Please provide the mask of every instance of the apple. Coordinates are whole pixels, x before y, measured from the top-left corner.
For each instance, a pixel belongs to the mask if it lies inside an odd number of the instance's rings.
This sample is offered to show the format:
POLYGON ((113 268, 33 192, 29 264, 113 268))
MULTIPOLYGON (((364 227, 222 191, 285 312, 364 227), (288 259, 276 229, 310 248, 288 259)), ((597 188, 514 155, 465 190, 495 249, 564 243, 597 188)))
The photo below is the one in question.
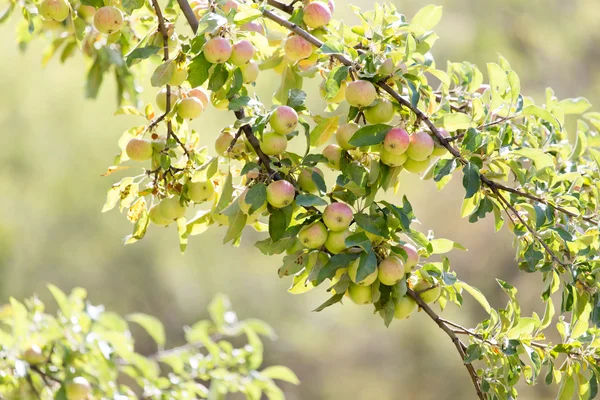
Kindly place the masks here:
POLYGON ((317 64, 319 57, 318 53, 313 52, 309 57, 298 61, 297 64, 298 69, 302 72, 306 72, 310 70, 317 64))
POLYGON ((169 81, 169 85, 175 86, 179 86, 184 83, 188 76, 187 66, 178 66, 175 70, 169 81))
POLYGON ((395 284, 402 279, 405 273, 404 271, 405 269, 402 261, 398 258, 394 256, 389 256, 380 262, 378 266, 378 278, 382 284, 390 286, 395 284))
POLYGON ((155 204, 157 205, 152 206, 149 211, 149 220, 153 223, 160 226, 164 226, 168 225, 168 224, 173 221, 168 220, 161 215, 159 204, 155 204))
POLYGON ((151 158, 153 153, 153 149, 152 142, 148 140, 137 138, 133 138, 127 143, 125 151, 129 158, 135 161, 145 161, 151 158))
POLYGON ((347 292, 351 300, 358 305, 362 305, 372 303, 372 295, 370 286, 361 286, 350 282, 347 292))
MULTIPOLYGON (((238 200, 239 207, 240 209, 244 214, 251 215, 250 212, 251 204, 247 203, 245 201, 249 188, 246 188, 239 197, 238 200)), ((267 204, 266 199, 261 206, 251 214, 261 215, 267 208, 267 204)))
POLYGON ((203 52, 205 57, 207 61, 214 64, 217 63, 219 64, 224 63, 229 59, 232 53, 232 47, 228 39, 220 37, 217 37, 210 39, 204 44, 203 48, 203 52))
POLYGON ((65 394, 67 400, 87 400, 91 392, 91 387, 89 383, 86 378, 80 377, 76 377, 65 385, 65 394))
POLYGON ((380 153, 380 159, 382 163, 391 167, 397 167, 405 164, 408 158, 407 153, 399 154, 393 154, 388 152, 383 148, 380 153))
POLYGON ((307 58, 311 56, 313 52, 313 45, 302 37, 296 35, 292 35, 286 39, 284 46, 285 55, 290 61, 295 62, 307 58))
POLYGON ((327 98, 326 85, 326 81, 322 81, 319 87, 320 95, 326 102, 335 104, 340 103, 345 100, 345 92, 347 85, 347 81, 342 81, 336 94, 331 98, 327 98))
MULTIPOLYGON (((432 156, 436 156, 436 157, 445 155, 447 151, 447 149, 440 143, 436 141, 434 144, 434 148, 432 154, 432 156)), ((443 129, 437 129, 444 138, 448 138, 451 136, 450 135, 447 130, 443 129)))
POLYGON ((162 200, 158 204, 158 211, 163 218, 168 221, 172 221, 183 217, 186 211, 186 206, 181 205, 179 197, 175 196, 171 196, 162 200))
POLYGON ((260 71, 259 67, 257 63, 253 61, 249 61, 249 62, 239 67, 241 71, 242 75, 242 79, 245 84, 252 83, 256 81, 259 75, 260 71))
POLYGON ((298 123, 298 115, 296 111, 292 108, 288 106, 278 106, 273 112, 270 117, 269 122, 271 126, 275 132, 281 135, 285 135, 293 132, 296 127, 298 123))
POLYGON ((188 191, 187 193, 190 200, 197 204, 202 203, 208 200, 213 196, 215 192, 215 188, 213 183, 210 179, 206 181, 194 182, 188 182, 188 191))
POLYGON ((78 8, 77 9, 77 13, 79 17, 85 20, 88 20, 93 17, 96 11, 95 7, 88 5, 86 5, 80 4, 78 8))
POLYGON ((328 164, 331 168, 339 170, 341 165, 341 161, 343 153, 343 150, 339 146, 331 144, 325 147, 322 153, 324 157, 328 160, 328 164))
POLYGON ((305 167, 300 170, 300 173, 298 177, 297 182, 301 190, 310 193, 315 193, 319 190, 313 180, 312 175, 315 172, 322 177, 324 176, 322 171, 316 167, 305 167))
POLYGON ((409 157, 403 165, 404 169, 412 173, 421 173, 425 171, 426 171, 430 164, 430 161, 431 160, 427 159, 423 161, 416 161, 410 158, 409 157))
POLYGON ((403 297, 399 299, 395 306, 394 318, 397 319, 402 320, 407 318, 415 311, 417 307, 417 303, 411 297, 407 296, 403 296, 403 297))
POLYGON ((295 195, 295 189, 293 185, 289 182, 285 180, 280 180, 270 183, 267 187, 267 202, 272 206, 276 208, 282 208, 292 203, 294 199, 295 195))
POLYGON ((300 240, 299 239, 295 239, 292 245, 287 248, 286 250, 286 254, 294 254, 304 250, 304 246, 300 240))
POLYGON ((395 70, 395 66, 393 60, 394 59, 388 58, 378 67, 377 74, 385 76, 388 76, 394 74, 395 70))
POLYGON ((418 264, 420 256, 417 250, 413 245, 407 243, 399 247, 405 250, 407 254, 407 258, 404 262, 405 273, 411 272, 412 268, 418 264))
POLYGON ((389 100, 382 98, 377 102, 373 105, 369 107, 364 110, 364 114, 366 121, 370 124, 381 124, 389 123, 394 117, 395 112, 393 104, 389 100))
POLYGON ((210 96, 208 91, 202 87, 198 86, 187 91, 186 95, 188 96, 186 97, 194 97, 201 101, 205 110, 206 106, 207 107, 210 102, 210 96))
POLYGON ((420 131, 409 136, 410 142, 408 149, 406 150, 408 157, 415 161, 424 161, 432 154, 434 146, 434 142, 430 135, 424 131, 420 131))
MULTIPOLYGON (((155 100, 158 108, 162 111, 166 111, 166 88, 162 88, 157 94, 155 100)), ((181 98, 181 94, 179 89, 171 87, 170 90, 170 102, 171 108, 175 103, 175 102, 181 98)))
POLYGON ((234 139, 234 136, 230 133, 226 131, 224 131, 219 135, 215 141, 215 149, 218 155, 222 155, 225 154, 234 139))
POLYGON ((324 211, 322 217, 325 224, 330 230, 335 232, 342 231, 346 230, 350 225, 353 219, 353 211, 347 204, 339 202, 335 202, 328 205, 324 211))
POLYGON ((429 304, 434 302, 440 297, 441 293, 441 287, 438 285, 433 285, 423 279, 421 279, 414 285, 413 289, 425 303, 429 304))
POLYGON ((258 33, 262 35, 265 35, 265 31, 262 25, 259 23, 255 21, 251 21, 241 26, 240 29, 246 31, 254 32, 258 33))
POLYGON ((124 22, 122 12, 118 8, 111 6, 105 6, 98 9, 95 14, 93 22, 96 29, 100 32, 109 35, 114 33, 118 31, 122 28, 124 22))
POLYGON ((298 238, 301 243, 307 248, 312 249, 316 249, 322 247, 326 242, 328 238, 328 234, 327 229, 323 223, 318 221, 309 225, 303 226, 300 230, 298 234, 298 238))
POLYGON ((225 14, 229 14, 231 10, 238 10, 238 4, 237 2, 232 0, 229 0, 225 2, 225 3, 222 7, 222 9, 225 14))
POLYGON ((193 119, 199 117, 202 113, 204 108, 202 102, 198 98, 194 97, 189 97, 181 100, 178 105, 177 109, 177 113, 181 118, 186 119, 193 119))
POLYGON ((333 0, 328 0, 327 4, 332 14, 335 10, 335 4, 333 0))
POLYGON ((31 365, 37 365, 42 364, 47 361, 47 357, 45 357, 42 350, 38 345, 34 344, 23 352, 23 360, 24 360, 31 365))
POLYGON ((255 52, 254 47, 250 41, 246 40, 240 40, 233 45, 231 55, 228 61, 235 65, 240 66, 248 62, 253 59, 255 52))
POLYGON ((286 136, 278 134, 274 132, 267 132, 262 135, 262 140, 260 144, 260 148, 265 154, 270 155, 278 155, 284 153, 286 150, 288 142, 286 136))
POLYGON ((358 285, 363 286, 369 286, 375 282, 378 276, 378 270, 376 269, 370 274, 365 277, 362 281, 357 281, 357 276, 358 268, 360 264, 360 258, 355 259, 350 265, 348 269, 348 274, 352 282, 358 285))
POLYGON ((386 135, 384 139, 383 145, 383 149, 387 152, 391 154, 398 155, 405 153, 409 147, 410 143, 410 136, 406 130, 402 128, 396 127, 390 130, 386 135))
POLYGON ((347 150, 351 150, 357 147, 352 145, 349 142, 352 137, 356 131, 360 129, 359 125, 353 122, 349 122, 339 126, 336 132, 336 141, 341 148, 347 150))
POLYGON ((357 80, 349 83, 348 84, 345 91, 345 96, 348 103, 352 106, 360 108, 366 107, 370 105, 374 102, 377 97, 377 93, 374 85, 370 81, 362 80, 357 80))
POLYGON ((340 231, 329 231, 325 245, 326 249, 333 254, 337 254, 343 252, 347 247, 345 243, 346 238, 353 233, 348 229, 340 231))
POLYGON ((68 2, 64 0, 43 0, 40 5, 39 11, 41 16, 48 20, 52 20, 60 22, 65 20, 69 15, 70 8, 68 2))
POLYGON ((384 239, 383 237, 372 233, 365 230, 361 228, 357 228, 357 233, 359 232, 363 232, 367 237, 371 243, 375 246, 379 245, 384 239))
POLYGON ((315 1, 306 5, 303 10, 303 22, 310 28, 314 29, 322 27, 328 24, 331 19, 331 11, 327 4, 319 1, 315 1))

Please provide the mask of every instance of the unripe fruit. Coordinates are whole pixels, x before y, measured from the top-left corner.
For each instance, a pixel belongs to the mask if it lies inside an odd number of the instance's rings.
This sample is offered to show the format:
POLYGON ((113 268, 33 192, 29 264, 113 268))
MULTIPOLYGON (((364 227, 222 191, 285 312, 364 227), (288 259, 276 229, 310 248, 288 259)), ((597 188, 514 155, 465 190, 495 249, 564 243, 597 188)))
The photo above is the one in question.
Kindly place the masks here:
POLYGON ((425 303, 429 304, 434 302, 440 297, 441 293, 441 287, 438 285, 434 286, 425 280, 420 280, 414 285, 413 289, 425 303))
POLYGON ((180 117, 184 119, 193 119, 199 117, 203 111, 203 107, 202 103, 198 98, 194 97, 187 97, 189 98, 182 99, 178 105, 177 112, 180 117))
POLYGON ((65 20, 69 15, 69 4, 64 0, 43 0, 40 5, 39 11, 41 16, 48 20, 52 20, 60 22, 65 20))
MULTIPOLYGON (((332 288, 334 287, 347 272, 348 268, 340 268, 338 269, 337 269, 335 274, 333 278, 331 278, 331 284, 332 290, 330 291, 334 294, 337 294, 336 290, 332 288)), ((326 254, 328 253, 321 252, 318 254, 326 254)), ((326 261, 328 262, 329 260, 329 254, 328 257, 326 261)), ((326 262, 322 264, 325 266, 326 262)), ((348 296, 347 292, 345 296, 348 296)))
MULTIPOLYGON (((246 188, 239 197, 238 200, 239 207, 241 211, 245 214, 250 215, 250 212, 251 204, 246 203, 245 199, 247 194, 249 190, 250 189, 246 188)), ((257 209, 255 210, 253 214, 259 215, 263 213, 266 209, 267 208, 267 204, 266 199, 261 206, 257 209)))
POLYGON ((271 126, 275 132, 281 135, 285 135, 291 133, 296 127, 298 123, 298 115, 294 109, 288 106, 278 106, 274 111, 270 117, 269 121, 271 126))
POLYGON ((127 143, 126 148, 126 153, 129 158, 135 161, 143 161, 147 160, 151 158, 153 153, 153 149, 152 142, 144 139, 134 138, 127 143))
POLYGON ((213 213, 212 215, 213 221, 220 225, 221 226, 228 226, 229 224, 229 217, 226 215, 222 213, 213 213))
POLYGON ((203 48, 203 52, 206 59, 208 61, 211 63, 224 63, 228 60, 232 53, 232 47, 228 39, 220 37, 217 37, 210 39, 204 44, 203 48))
POLYGON ((359 125, 353 122, 349 122, 340 126, 339 127, 336 133, 336 141, 341 148, 346 150, 350 150, 355 148, 357 148, 349 143, 349 142, 352 137, 357 130, 361 128, 359 125))
POLYGON ((417 303, 409 296, 405 296, 401 298, 398 301, 395 306, 394 318, 397 319, 402 320, 407 318, 415 311, 417 307, 417 303))
POLYGON ((217 138, 215 142, 215 149, 218 155, 221 155, 225 153, 228 149, 232 142, 234 138, 234 136, 228 132, 222 132, 217 138))
POLYGON ((311 43, 299 36, 294 35, 287 38, 284 45, 284 51, 287 58, 293 62, 310 57, 313 51, 313 47, 311 43))
POLYGON ((259 75, 260 71, 258 64, 253 61, 251 61, 239 67, 241 71, 242 75, 242 79, 245 84, 252 83, 256 81, 259 75))
POLYGON ((88 5, 84 5, 82 4, 78 7, 77 12, 78 16, 83 19, 89 19, 93 17, 96 11, 95 7, 88 5))
POLYGON ((149 220, 153 223, 160 226, 164 226, 168 225, 171 221, 164 218, 160 212, 159 204, 157 204, 150 208, 149 213, 149 220))
POLYGON ((427 159, 423 161, 416 161, 410 158, 409 157, 403 165, 404 169, 405 169, 409 172, 414 173, 421 173, 425 171, 426 171, 430 164, 430 160, 428 159, 427 159))
POLYGON ((301 170, 297 181, 300 188, 302 190, 309 193, 314 193, 318 191, 317 187, 313 180, 312 175, 315 172, 322 177, 324 176, 322 171, 316 167, 306 167, 301 170))
POLYGON ((327 4, 323 3, 319 1, 315 1, 305 6, 303 12, 303 21, 308 27, 313 29, 321 27, 327 25, 331 19, 331 11, 327 4))
POLYGON ((91 393, 91 387, 89 383, 86 378, 80 377, 76 377, 65 385, 65 393, 67 400, 86 400, 91 393))
POLYGON ((288 141, 286 136, 278 134, 274 132, 267 132, 262 135, 262 140, 260 144, 260 148, 265 154, 270 155, 278 155, 284 153, 287 147, 288 141))
POLYGON ((359 108, 366 107, 373 103, 377 97, 377 93, 375 87, 371 82, 364 80, 357 80, 349 83, 346 88, 345 95, 347 102, 351 105, 359 108))
POLYGON ((219 110, 228 110, 229 102, 229 100, 225 98, 226 99, 219 99, 215 96, 213 95, 211 99, 211 101, 214 107, 219 110))
POLYGON ((343 81, 339 87, 339 89, 335 96, 331 98, 326 98, 327 94, 325 84, 326 86, 326 81, 324 81, 320 84, 319 88, 321 97, 327 102, 330 103, 336 103, 334 104, 340 103, 345 100, 345 92, 347 85, 346 81, 343 81))
POLYGON ((333 0, 328 0, 327 4, 329 9, 330 9, 331 13, 332 13, 332 15, 335 10, 335 4, 333 0))
POLYGON ((394 59, 388 58, 378 67, 377 74, 385 76, 391 75, 395 72, 395 68, 393 60, 394 59))
POLYGON ((246 40, 240 40, 232 46, 232 51, 230 56, 229 61, 235 65, 240 66, 248 62, 253 58, 255 51, 254 47, 250 41, 246 40))
POLYGON ((358 305, 362 305, 372 303, 372 299, 371 288, 370 286, 363 286, 357 285, 353 283, 350 283, 348 289, 348 294, 351 300, 358 305))
POLYGON ((408 157, 416 161, 424 161, 432 154, 434 146, 434 142, 430 135, 423 131, 411 134, 413 135, 409 135, 410 143, 407 152, 408 157))
POLYGON ((176 86, 180 86, 187 79, 188 75, 187 67, 185 66, 180 67, 182 68, 176 68, 174 72, 169 81, 169 85, 176 86))
POLYGON ((23 360, 24 360, 31 365, 38 365, 43 363, 47 361, 47 359, 44 355, 42 350, 39 346, 34 344, 29 348, 23 352, 23 360))
POLYGON ((198 204, 206 201, 210 199, 214 195, 215 191, 214 185, 212 181, 208 180, 207 181, 195 182, 189 182, 188 185, 188 192, 187 192, 189 199, 198 204))
POLYGON ((310 57, 303 59, 298 61, 297 66, 300 71, 304 72, 308 71, 316 65, 320 56, 317 53, 313 52, 310 57))
POLYGON ((200 100, 203 105, 204 108, 206 108, 210 102, 210 97, 208 91, 202 87, 198 86, 200 87, 193 88, 186 92, 188 98, 189 97, 194 97, 200 100))
POLYGON ((102 33, 110 35, 120 30, 123 25, 123 16, 121 12, 118 8, 111 6, 106 6, 98 9, 94 16, 94 25, 97 30, 102 33))
POLYGON ((328 233, 326 228, 324 224, 318 221, 316 222, 301 228, 298 234, 298 238, 301 243, 307 248, 314 249, 322 247, 326 242, 328 237, 328 233))
POLYGON ((409 147, 410 143, 410 137, 407 131, 402 128, 397 127, 391 129, 386 135, 383 142, 383 149, 391 154, 399 155, 405 153, 409 147))
POLYGON ((269 184, 267 188, 267 200, 270 205, 276 208, 282 208, 292 203, 294 199, 295 195, 295 189, 293 185, 289 182, 285 180, 278 180, 280 181, 275 181, 269 184))
POLYGON ((380 153, 380 159, 382 163, 391 167, 397 167, 405 164, 408 159, 407 153, 397 154, 393 154, 388 152, 383 148, 380 153))
POLYGON ((352 282, 358 285, 363 286, 369 286, 374 283, 378 276, 378 270, 376 269, 370 274, 365 277, 362 281, 357 281, 357 276, 358 268, 360 264, 360 258, 355 259, 350 265, 348 269, 348 274, 352 282))
POLYGON ((305 247, 304 246, 299 239, 296 239, 291 246, 286 249, 286 254, 294 254, 298 252, 303 251, 305 247))
POLYGON ((339 170, 340 168, 343 151, 339 146, 335 145, 328 145, 322 152, 323 156, 328 160, 328 164, 331 168, 339 170))
POLYGON ((167 198, 163 199, 158 205, 158 211, 163 218, 168 221, 172 221, 180 218, 184 216, 186 209, 186 207, 180 204, 179 196, 174 196, 167 198))
MULTIPOLYGON (((444 146, 437 142, 434 143, 434 148, 432 154, 432 156, 442 156, 446 154, 447 150, 444 146)), ((443 137, 446 138, 450 137, 450 135, 447 130, 442 129, 438 129, 438 130, 443 137)))
POLYGON ((405 273, 409 273, 412 269, 412 268, 416 266, 419 261, 419 254, 416 248, 410 244, 405 244, 400 247, 405 250, 407 254, 407 258, 404 262, 405 273))
POLYGON ((345 243, 346 238, 353 233, 347 229, 342 231, 329 231, 325 245, 326 249, 333 254, 337 254, 343 252, 347 247, 345 243))
POLYGON ((258 33, 262 35, 265 35, 265 31, 263 27, 260 23, 253 21, 251 21, 241 26, 240 29, 246 31, 254 32, 258 33))
POLYGON ((389 100, 385 99, 381 99, 376 104, 364 110, 364 115, 368 123, 370 124, 389 123, 393 118, 395 113, 393 104, 389 100))
POLYGON ((222 9, 225 14, 230 14, 228 13, 232 10, 238 10, 238 3, 232 0, 228 0, 222 7, 222 9))
POLYGON ((363 232, 367 237, 371 243, 375 246, 379 245, 384 239, 383 237, 372 233, 365 230, 361 228, 360 228, 356 231, 359 232, 363 232))
POLYGON ((378 266, 378 278, 382 284, 390 286, 395 284, 402 279, 405 273, 403 263, 398 257, 390 256, 380 262, 378 266))
POLYGON ((351 208, 346 204, 339 202, 335 202, 328 205, 324 211, 322 217, 323 221, 327 227, 334 232, 346 230, 350 225, 353 219, 353 213, 351 208))
MULTIPOLYGON (((158 108, 162 111, 166 111, 166 88, 162 88, 157 94, 155 100, 158 108)), ((170 88, 170 104, 172 108, 176 101, 180 99, 181 95, 180 91, 175 88, 170 88)))

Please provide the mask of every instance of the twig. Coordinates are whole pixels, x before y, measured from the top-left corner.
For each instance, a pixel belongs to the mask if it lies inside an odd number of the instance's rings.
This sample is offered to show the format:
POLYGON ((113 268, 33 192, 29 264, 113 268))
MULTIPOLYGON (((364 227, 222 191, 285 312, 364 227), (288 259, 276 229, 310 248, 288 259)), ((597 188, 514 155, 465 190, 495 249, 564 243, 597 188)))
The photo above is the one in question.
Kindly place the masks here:
POLYGON ((198 27, 198 21, 192 9, 187 0, 177 0, 178 3, 192 30, 194 34, 197 33, 198 27))
POLYGON ((227 153, 231 152, 237 141, 243 132, 243 129, 240 127, 236 133, 230 145, 227 150, 227 153))

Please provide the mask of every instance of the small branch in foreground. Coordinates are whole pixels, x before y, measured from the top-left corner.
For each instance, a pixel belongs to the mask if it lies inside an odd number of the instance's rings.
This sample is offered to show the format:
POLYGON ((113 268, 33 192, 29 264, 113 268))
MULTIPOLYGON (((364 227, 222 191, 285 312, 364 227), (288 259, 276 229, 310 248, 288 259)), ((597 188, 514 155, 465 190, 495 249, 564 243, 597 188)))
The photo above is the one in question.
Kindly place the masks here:
POLYGON ((187 0, 176 0, 179 5, 194 34, 197 33, 198 27, 198 21, 190 5, 187 0))

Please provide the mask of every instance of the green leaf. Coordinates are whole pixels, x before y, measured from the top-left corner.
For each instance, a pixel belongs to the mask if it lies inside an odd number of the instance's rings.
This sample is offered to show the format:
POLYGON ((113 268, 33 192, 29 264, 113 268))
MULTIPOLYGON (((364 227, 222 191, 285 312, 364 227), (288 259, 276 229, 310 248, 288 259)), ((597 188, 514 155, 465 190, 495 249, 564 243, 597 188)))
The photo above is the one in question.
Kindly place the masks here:
POLYGON ((332 305, 337 303, 341 301, 344 296, 344 293, 338 293, 332 296, 332 297, 315 309, 312 311, 316 312, 319 312, 332 305))
POLYGON ((328 204, 326 201, 319 197, 315 195, 309 194, 301 194, 296 197, 295 201, 297 205, 302 206, 308 207, 309 206, 325 206, 328 204))
POLYGON ((211 12, 204 15, 198 22, 198 26, 196 36, 201 36, 207 33, 212 33, 220 27, 227 24, 227 19, 220 15, 216 13, 211 12))
POLYGON ((470 116, 464 113, 456 112, 458 113, 447 114, 442 117, 439 121, 442 125, 444 129, 445 129, 449 132, 453 132, 457 130, 464 129, 468 129, 471 124, 472 120, 470 116))
POLYGON ((290 222, 291 217, 290 213, 292 205, 287 206, 287 207, 279 209, 274 209, 271 214, 269 218, 269 234, 272 240, 276 241, 282 238, 290 222))
POLYGON ((536 168, 539 170, 546 167, 554 167, 554 162, 553 157, 545 153, 541 149, 525 148, 521 148, 523 149, 514 150, 513 154, 527 158, 533 161, 536 168))
POLYGON ((194 87, 201 86, 208 79, 209 75, 209 70, 212 64, 207 61, 203 53, 200 53, 198 56, 194 57, 188 67, 188 82, 194 87))
POLYGON ((136 10, 140 8, 144 5, 144 0, 122 0, 122 5, 123 9, 127 14, 131 14, 134 10, 136 10))
POLYGON ((338 128, 339 120, 339 115, 328 118, 323 118, 315 127, 310 134, 310 142, 311 146, 317 147, 327 143, 332 136, 338 128))
POLYGON ((238 207, 238 211, 232 215, 228 215, 228 220, 229 224, 225 237, 224 235, 223 243, 225 244, 231 241, 236 241, 240 237, 243 230, 246 225, 248 216, 244 213, 238 207))
POLYGON ((266 185, 263 183, 259 183, 252 186, 248 191, 245 197, 245 203, 250 205, 249 214, 252 214, 265 204, 266 200, 266 185))
POLYGON ((573 114, 577 115, 582 114, 588 110, 592 105, 586 98, 582 97, 575 98, 570 98, 559 101, 559 105, 562 109, 565 115, 573 115, 573 114))
POLYGON ((343 54, 344 52, 344 48, 342 43, 336 40, 329 40, 322 45, 324 46, 321 46, 320 51, 324 54, 343 54))
POLYGON ((167 84, 173 75, 175 70, 175 66, 172 60, 168 60, 157 67, 151 77, 151 85, 154 87, 161 87, 167 84))
POLYGON ((482 357, 483 353, 483 351, 481 345, 474 343, 470 345, 469 345, 465 352, 465 356, 464 363, 467 364, 476 361, 482 357))
POLYGON ((92 64, 91 68, 88 72, 86 84, 86 97, 91 98, 96 98, 103 80, 104 69, 102 67, 101 63, 97 62, 92 64))
POLYGON ((126 319, 129 321, 139 324, 150 335, 160 348, 164 346, 166 339, 165 331, 162 323, 156 317, 141 313, 135 313, 127 316, 126 319))
POLYGON ((479 191, 480 187, 480 181, 479 168, 474 164, 469 162, 464 166, 463 171, 463 186, 466 190, 465 199, 468 199, 472 197, 479 191))
POLYGON ((325 99, 331 99, 335 97, 339 91, 342 84, 347 78, 349 71, 349 67, 344 65, 335 68, 330 72, 325 83, 325 90, 326 94, 325 99))
POLYGON ((521 110, 521 115, 526 116, 533 116, 538 117, 552 124, 557 130, 561 130, 561 126, 557 118, 553 115, 546 109, 535 105, 530 105, 521 110))
POLYGON ((357 254, 337 254, 330 258, 326 265, 320 270, 317 279, 317 285, 321 284, 325 279, 333 277, 338 269, 346 267, 360 255, 357 254))
POLYGON ((296 374, 287 367, 283 366, 271 366, 264 369, 260 372, 261 375, 272 379, 282 380, 293 384, 298 385, 300 382, 296 374))
POLYGON ((451 240, 442 238, 437 238, 439 239, 434 239, 430 240, 433 249, 432 254, 444 254, 449 252, 454 249, 467 250, 463 246, 451 240))
POLYGON ((126 55, 126 66, 130 67, 140 61, 148 58, 158 53, 161 48, 157 46, 151 45, 147 45, 149 46, 134 49, 133 51, 126 55))
POLYGON ((387 237, 388 235, 387 228, 385 224, 385 221, 381 220, 378 221, 363 213, 358 213, 354 215, 357 225, 366 231, 380 236, 387 237))
POLYGON ((441 181, 444 177, 451 174, 455 170, 457 166, 457 162, 455 158, 450 159, 443 159, 439 161, 436 165, 434 169, 434 181, 437 182, 441 181))
POLYGON ((281 82, 279 87, 275 93, 273 99, 275 104, 286 104, 288 100, 290 91, 294 89, 302 90, 302 77, 296 73, 296 72, 292 67, 288 65, 285 69, 281 76, 281 82))
POLYGON ((299 89, 291 89, 288 96, 287 105, 297 110, 297 111, 303 109, 306 99, 306 93, 303 91, 299 89))
POLYGON ((231 304, 229 298, 225 295, 218 292, 211 301, 208 307, 209 314, 211 319, 218 328, 222 327, 227 323, 225 316, 227 312, 231 310, 231 304))
POLYGON ((215 206, 215 211, 218 212, 224 209, 229 203, 231 199, 232 193, 233 193, 232 176, 231 172, 229 172, 220 195, 219 200, 216 207, 215 206))
POLYGON ((229 77, 229 72, 226 67, 222 64, 218 64, 213 71, 208 84, 208 88, 214 92, 218 91, 223 88, 229 77))
POLYGON ((64 316, 68 319, 71 317, 72 312, 71 305, 67 297, 63 291, 56 286, 48 283, 48 288, 52 295, 56 301, 60 309, 64 316))
POLYGON ((359 147, 375 145, 381 143, 384 139, 386 135, 393 127, 385 124, 376 124, 374 125, 368 125, 357 130, 352 137, 349 142, 351 145, 359 147))
POLYGON ((376 271, 377 267, 377 259, 375 254, 369 247, 369 252, 361 254, 359 264, 356 275, 356 278, 358 282, 362 281, 371 274, 376 271))
POLYGON ((571 400, 575 393, 575 384, 574 379, 572 375, 564 376, 563 377, 559 392, 556 400, 571 400))
POLYGON ((426 30, 431 30, 438 24, 441 19, 442 15, 442 6, 428 5, 418 11, 411 21, 411 24, 420 26, 426 30))
POLYGON ((488 314, 492 311, 489 303, 481 291, 478 289, 462 281, 458 281, 456 285, 459 286, 468 292, 473 298, 479 302, 479 303, 484 309, 488 314))

